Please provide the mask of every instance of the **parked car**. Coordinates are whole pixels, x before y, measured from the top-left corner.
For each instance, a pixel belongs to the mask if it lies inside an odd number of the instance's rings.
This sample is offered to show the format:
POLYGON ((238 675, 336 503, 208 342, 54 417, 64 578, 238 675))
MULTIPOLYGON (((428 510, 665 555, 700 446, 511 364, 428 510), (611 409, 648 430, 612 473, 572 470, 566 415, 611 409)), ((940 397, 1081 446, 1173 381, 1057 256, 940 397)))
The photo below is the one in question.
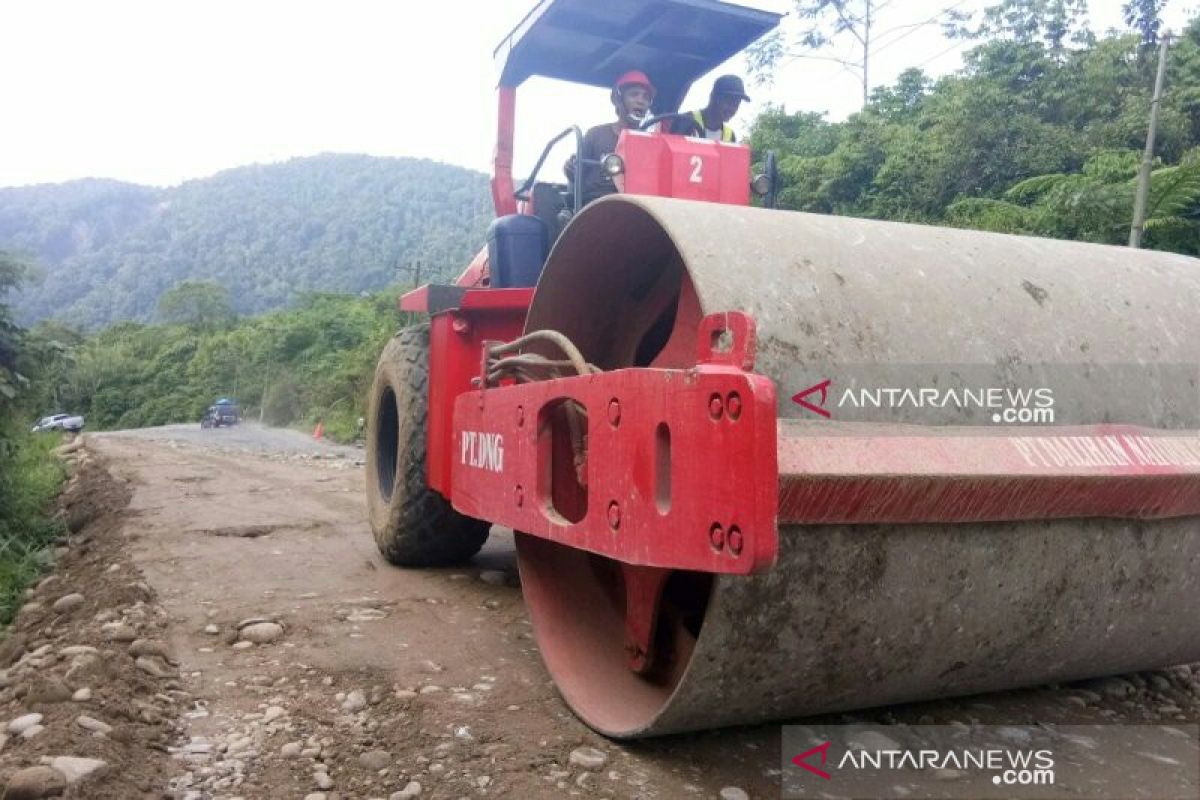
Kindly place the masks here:
POLYGON ((201 419, 201 428, 229 427, 238 424, 241 418, 240 409, 235 403, 218 401, 218 403, 208 407, 201 419))
POLYGON ((56 414, 41 418, 32 428, 33 433, 58 430, 77 432, 83 428, 85 423, 84 417, 76 415, 62 414, 56 414))

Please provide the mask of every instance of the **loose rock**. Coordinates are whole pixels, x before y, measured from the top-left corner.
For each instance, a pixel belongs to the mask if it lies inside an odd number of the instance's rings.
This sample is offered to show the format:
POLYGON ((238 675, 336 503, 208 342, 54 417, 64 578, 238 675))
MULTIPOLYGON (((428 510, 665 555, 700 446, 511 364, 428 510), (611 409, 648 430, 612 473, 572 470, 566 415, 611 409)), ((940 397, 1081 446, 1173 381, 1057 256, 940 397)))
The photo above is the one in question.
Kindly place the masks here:
POLYGON ((62 795, 67 785, 66 777, 60 772, 48 766, 34 766, 19 771, 12 776, 8 782, 4 795, 5 800, 40 800, 41 798, 58 797, 62 795))
POLYGON ((739 787, 723 787, 719 793, 719 797, 723 800, 749 800, 749 796, 747 792, 739 787))
POLYGON ((153 656, 140 656, 135 661, 135 665, 145 673, 157 678, 169 678, 174 677, 174 673, 158 658, 153 656))
POLYGON ((32 727, 41 723, 44 717, 41 713, 30 713, 15 718, 8 723, 7 728, 8 732, 14 734, 20 734, 32 727))
POLYGON ((596 748, 587 746, 583 746, 572 751, 569 758, 571 764, 590 770, 599 770, 607 763, 608 757, 604 752, 596 748))
POLYGON ((59 756, 50 759, 49 766, 63 775, 69 785, 84 781, 90 777, 103 775, 108 769, 108 763, 99 759, 64 756, 59 756))
POLYGON ((83 605, 85 601, 84 595, 77 593, 71 593, 57 599, 52 606, 53 611, 60 614, 70 613, 83 605))
POLYGON ((112 726, 102 721, 86 715, 80 715, 76 720, 76 724, 88 731, 103 733, 107 735, 113 731, 112 726))
POLYGON ((410 800, 419 796, 422 790, 421 784, 415 780, 409 782, 403 789, 390 795, 389 800, 410 800))
POLYGON ((373 771, 377 771, 388 767, 393 763, 393 759, 390 753, 384 750, 373 750, 361 754, 358 758, 360 764, 365 768, 373 771))
POLYGON ((359 711, 366 707, 367 701, 364 693, 359 690, 354 690, 349 693, 341 705, 342 709, 351 713, 359 711))
POLYGON ((507 573, 497 570, 485 570, 479 573, 480 580, 490 585, 503 586, 507 584, 507 573))
POLYGON ((138 635, 136 629, 124 623, 107 623, 103 627, 104 634, 108 640, 121 643, 131 642, 137 639, 138 635))
POLYGON ((258 644, 267 644, 275 642, 282 637, 284 631, 282 626, 274 622, 255 622, 239 630, 239 636, 242 640, 258 644))
POLYGON ((59 653, 66 657, 72 657, 84 654, 95 654, 99 651, 95 647, 84 645, 72 645, 60 649, 59 653))
POLYGON ((164 643, 157 641, 143 638, 139 638, 131 643, 129 649, 130 654, 135 657, 146 656, 154 656, 169 661, 170 653, 168 648, 164 643))

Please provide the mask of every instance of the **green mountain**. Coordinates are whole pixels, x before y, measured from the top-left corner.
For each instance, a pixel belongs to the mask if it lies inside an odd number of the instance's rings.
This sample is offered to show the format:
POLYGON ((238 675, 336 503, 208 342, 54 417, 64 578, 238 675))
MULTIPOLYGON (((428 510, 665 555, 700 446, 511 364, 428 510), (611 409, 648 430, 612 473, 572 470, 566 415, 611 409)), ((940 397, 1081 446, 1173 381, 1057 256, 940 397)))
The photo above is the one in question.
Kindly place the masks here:
POLYGON ((327 154, 273 165, 240 167, 164 190, 95 178, 60 184, 0 189, 0 250, 25 254, 36 261, 44 276, 12 299, 18 321, 26 324, 51 317, 93 330, 119 320, 152 320, 160 294, 185 280, 212 280, 230 289, 237 313, 252 314, 288 306, 300 295, 316 291, 360 293, 411 280, 410 268, 420 261, 423 279, 457 275, 482 244, 491 213, 486 175, 425 160, 327 154))

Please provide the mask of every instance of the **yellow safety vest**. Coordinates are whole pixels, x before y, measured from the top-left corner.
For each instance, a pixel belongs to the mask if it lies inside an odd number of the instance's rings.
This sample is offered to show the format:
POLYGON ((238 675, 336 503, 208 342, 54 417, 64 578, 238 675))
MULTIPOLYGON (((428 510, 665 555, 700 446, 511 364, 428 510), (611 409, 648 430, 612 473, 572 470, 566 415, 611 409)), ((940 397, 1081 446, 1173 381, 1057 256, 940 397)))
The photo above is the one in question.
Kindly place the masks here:
MULTIPOLYGON (((722 124, 722 132, 721 141, 729 143, 734 142, 734 132, 730 126, 722 124)), ((703 133, 707 130, 701 111, 695 111, 691 114, 703 133)))

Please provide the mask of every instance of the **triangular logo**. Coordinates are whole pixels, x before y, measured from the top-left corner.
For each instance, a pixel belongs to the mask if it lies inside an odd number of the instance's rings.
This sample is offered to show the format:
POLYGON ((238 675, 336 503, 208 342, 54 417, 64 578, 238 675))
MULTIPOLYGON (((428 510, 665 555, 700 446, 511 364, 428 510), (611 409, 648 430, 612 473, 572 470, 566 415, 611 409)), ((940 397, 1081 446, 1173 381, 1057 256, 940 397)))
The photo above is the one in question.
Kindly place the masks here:
POLYGON ((828 751, 832 743, 828 741, 792 758, 792 763, 826 780, 831 780, 831 774, 814 766, 807 763, 807 759, 814 755, 819 754, 821 767, 827 763, 828 751))
POLYGON ((832 381, 827 379, 798 393, 792 397, 793 402, 825 418, 831 418, 831 413, 824 408, 828 398, 828 392, 832 381), (815 404, 806 398, 820 392, 820 400, 815 404))

